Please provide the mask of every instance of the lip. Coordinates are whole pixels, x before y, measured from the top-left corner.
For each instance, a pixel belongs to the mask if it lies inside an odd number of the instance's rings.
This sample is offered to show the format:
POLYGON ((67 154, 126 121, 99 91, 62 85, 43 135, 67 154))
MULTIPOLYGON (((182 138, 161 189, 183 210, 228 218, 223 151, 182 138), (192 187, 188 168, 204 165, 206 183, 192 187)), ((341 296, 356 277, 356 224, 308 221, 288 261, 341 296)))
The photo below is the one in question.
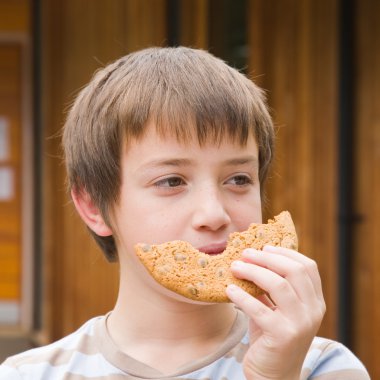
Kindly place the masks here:
POLYGON ((223 253, 223 252, 226 248, 226 242, 221 242, 223 243, 218 243, 210 244, 197 248, 199 251, 205 253, 209 255, 217 255, 223 253))

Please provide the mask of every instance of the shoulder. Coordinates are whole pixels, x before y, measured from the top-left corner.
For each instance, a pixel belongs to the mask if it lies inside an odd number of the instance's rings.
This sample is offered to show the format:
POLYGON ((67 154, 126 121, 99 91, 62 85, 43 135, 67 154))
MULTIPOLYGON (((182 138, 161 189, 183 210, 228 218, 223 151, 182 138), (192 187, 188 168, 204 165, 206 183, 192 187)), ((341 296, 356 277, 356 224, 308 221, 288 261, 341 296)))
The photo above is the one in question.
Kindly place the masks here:
POLYGON ((17 370, 13 368, 6 365, 0 365, 0 380, 20 380, 22 379, 20 375, 17 370))
POLYGON ((333 340, 317 337, 313 341, 313 342, 305 359, 302 375, 302 379, 312 379, 317 378, 321 380, 333 378, 337 380, 341 379, 347 380, 351 379, 360 380, 368 380, 370 378, 364 366, 361 362, 347 347, 340 343, 333 340))
POLYGON ((94 328, 96 321, 103 317, 97 317, 88 321, 77 330, 71 334, 51 344, 29 350, 8 358, 0 365, 0 380, 6 380, 37 379, 59 378, 55 372, 72 364, 74 358, 78 358, 83 354, 89 354, 94 353, 97 349, 94 337, 94 328))

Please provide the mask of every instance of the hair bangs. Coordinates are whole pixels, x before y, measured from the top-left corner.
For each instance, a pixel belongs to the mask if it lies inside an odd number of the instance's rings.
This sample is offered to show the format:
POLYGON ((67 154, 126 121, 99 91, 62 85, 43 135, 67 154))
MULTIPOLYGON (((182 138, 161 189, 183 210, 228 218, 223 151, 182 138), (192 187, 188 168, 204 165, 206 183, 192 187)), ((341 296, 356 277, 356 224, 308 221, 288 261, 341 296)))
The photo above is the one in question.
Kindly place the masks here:
POLYGON ((186 143, 195 138, 202 147, 207 143, 212 142, 218 145, 224 140, 227 139, 244 145, 247 141, 253 121, 248 110, 232 104, 226 99, 220 96, 211 96, 206 98, 203 94, 198 92, 195 99, 183 101, 187 97, 179 96, 176 93, 168 95, 163 103, 158 98, 158 105, 153 108, 150 117, 154 122, 157 129, 158 133, 164 137, 169 135, 174 136, 181 142, 186 143))
MULTIPOLYGON (((228 78, 223 82, 219 71, 215 73, 208 67, 202 68, 198 65, 196 70, 192 67, 193 73, 186 65, 182 66, 171 63, 171 72, 167 70, 166 66, 149 67, 149 71, 141 71, 141 79, 134 77, 134 84, 127 87, 128 91, 121 94, 122 99, 116 101, 120 106, 118 111, 120 123, 123 127, 127 144, 130 138, 138 139, 144 135, 148 122, 153 122, 160 136, 174 136, 181 142, 186 143, 195 138, 201 146, 211 141, 218 145, 226 138, 243 145, 247 142, 248 137, 251 133, 255 134, 255 100, 253 100, 246 82, 239 77, 235 78, 228 78)), ((225 77, 232 73, 227 72, 225 77)))

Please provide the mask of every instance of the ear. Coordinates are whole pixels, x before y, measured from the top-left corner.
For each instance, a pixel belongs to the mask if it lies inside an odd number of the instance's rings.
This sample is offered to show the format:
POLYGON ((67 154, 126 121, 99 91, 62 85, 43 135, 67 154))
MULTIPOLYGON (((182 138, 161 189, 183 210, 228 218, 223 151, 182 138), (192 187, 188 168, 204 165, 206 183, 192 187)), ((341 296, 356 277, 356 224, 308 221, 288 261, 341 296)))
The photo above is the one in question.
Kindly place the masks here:
POLYGON ((82 190, 72 190, 71 195, 75 206, 81 218, 92 231, 99 236, 108 236, 112 235, 112 231, 110 227, 106 224, 98 208, 94 203, 89 195, 86 191, 81 189, 82 190))

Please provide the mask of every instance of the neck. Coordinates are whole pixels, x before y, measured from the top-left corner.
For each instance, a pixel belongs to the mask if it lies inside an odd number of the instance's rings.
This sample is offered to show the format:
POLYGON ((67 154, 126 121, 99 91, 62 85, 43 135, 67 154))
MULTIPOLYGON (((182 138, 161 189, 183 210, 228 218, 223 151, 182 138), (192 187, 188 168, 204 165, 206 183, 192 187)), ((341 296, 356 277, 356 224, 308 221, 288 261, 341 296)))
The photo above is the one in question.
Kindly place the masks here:
POLYGON ((232 304, 209 304, 188 302, 165 291, 157 292, 157 286, 152 279, 142 278, 137 274, 128 273, 128 275, 121 277, 119 296, 115 307, 108 320, 109 331, 116 344, 121 348, 125 347, 135 341, 160 342, 170 341, 179 344, 183 341, 188 343, 189 339, 200 342, 220 337, 224 338, 228 333, 236 317, 236 311, 232 304))

